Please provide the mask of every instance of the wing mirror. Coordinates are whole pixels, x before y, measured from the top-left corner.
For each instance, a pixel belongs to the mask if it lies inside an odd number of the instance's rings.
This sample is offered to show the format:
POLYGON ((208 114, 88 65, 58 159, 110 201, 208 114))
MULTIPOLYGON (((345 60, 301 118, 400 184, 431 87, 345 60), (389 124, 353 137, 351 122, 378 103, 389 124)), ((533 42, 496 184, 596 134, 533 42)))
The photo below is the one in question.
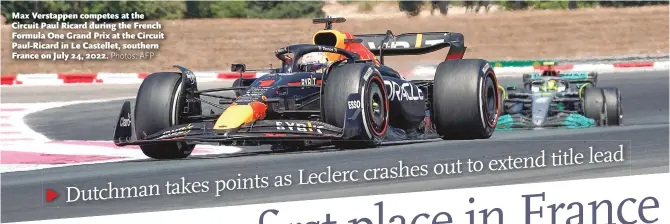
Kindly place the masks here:
POLYGON ((236 72, 243 73, 246 71, 246 65, 244 64, 232 64, 231 69, 232 72, 236 72))

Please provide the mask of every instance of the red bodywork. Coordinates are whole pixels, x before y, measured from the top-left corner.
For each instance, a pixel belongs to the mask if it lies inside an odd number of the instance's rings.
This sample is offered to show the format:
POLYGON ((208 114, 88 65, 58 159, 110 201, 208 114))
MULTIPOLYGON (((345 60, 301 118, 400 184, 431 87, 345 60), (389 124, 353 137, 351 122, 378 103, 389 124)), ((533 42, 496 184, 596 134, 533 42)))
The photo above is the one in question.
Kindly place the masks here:
POLYGON ((560 72, 553 66, 544 66, 539 69, 542 70, 541 75, 542 76, 549 76, 558 77, 560 72))
POLYGON ((544 76, 559 76, 561 70, 569 70, 573 68, 573 65, 568 64, 564 65, 559 65, 553 64, 555 65, 550 65, 534 66, 535 69, 540 71, 543 77, 544 76))

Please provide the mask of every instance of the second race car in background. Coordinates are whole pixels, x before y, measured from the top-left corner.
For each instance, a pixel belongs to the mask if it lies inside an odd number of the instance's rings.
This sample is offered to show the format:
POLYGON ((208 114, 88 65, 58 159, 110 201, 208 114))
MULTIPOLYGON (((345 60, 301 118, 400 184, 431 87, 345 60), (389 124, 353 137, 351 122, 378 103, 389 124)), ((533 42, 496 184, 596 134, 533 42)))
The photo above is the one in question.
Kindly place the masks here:
POLYGON ((603 88, 595 87, 597 82, 597 73, 591 72, 562 72, 553 68, 554 63, 547 63, 541 72, 523 75, 523 88, 519 89, 515 86, 499 87, 502 96, 501 101, 503 108, 502 114, 499 118, 497 129, 534 128, 564 127, 569 128, 584 128, 596 126, 615 126, 623 124, 623 119, 621 97, 619 90, 613 87, 603 88))

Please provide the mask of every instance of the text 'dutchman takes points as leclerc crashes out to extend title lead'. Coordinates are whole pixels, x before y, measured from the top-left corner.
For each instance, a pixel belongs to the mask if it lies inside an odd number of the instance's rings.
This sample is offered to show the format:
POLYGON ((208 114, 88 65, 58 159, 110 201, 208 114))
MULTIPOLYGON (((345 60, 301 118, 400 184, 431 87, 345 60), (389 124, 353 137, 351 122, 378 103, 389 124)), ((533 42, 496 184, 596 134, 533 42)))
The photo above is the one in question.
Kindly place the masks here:
POLYGON ((226 173, 220 179, 198 180, 190 180, 183 176, 178 179, 171 179, 161 183, 147 183, 140 185, 127 186, 119 185, 109 182, 103 185, 86 187, 80 186, 68 186, 63 189, 67 191, 66 203, 72 203, 86 201, 100 201, 139 198, 168 195, 210 194, 214 197, 222 197, 231 192, 271 188, 285 188, 293 186, 306 186, 400 179, 415 178, 430 176, 456 175, 485 172, 489 173, 551 167, 556 168, 560 167, 617 163, 625 162, 624 144, 614 147, 604 148, 590 147, 583 149, 570 148, 566 149, 542 150, 532 155, 516 156, 500 156, 496 158, 492 158, 487 162, 478 159, 466 158, 422 164, 408 164, 402 160, 382 166, 354 169, 339 169, 331 166, 319 167, 313 167, 308 170, 304 169, 297 169, 293 172, 266 175, 254 174, 250 175, 239 173, 234 174, 226 173))

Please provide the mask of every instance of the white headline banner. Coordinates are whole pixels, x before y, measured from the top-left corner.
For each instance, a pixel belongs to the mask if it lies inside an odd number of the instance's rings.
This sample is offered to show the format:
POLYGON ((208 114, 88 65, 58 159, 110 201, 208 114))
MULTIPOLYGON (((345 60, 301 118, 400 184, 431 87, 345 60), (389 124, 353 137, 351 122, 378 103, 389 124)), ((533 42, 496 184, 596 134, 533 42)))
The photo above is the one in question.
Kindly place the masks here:
POLYGON ((24 223, 70 223, 194 223, 259 224, 446 224, 454 223, 465 224, 534 224, 583 223, 614 224, 669 223, 667 208, 670 173, 660 174, 528 184, 396 194, 264 204, 198 209, 116 215, 29 222, 24 223))

